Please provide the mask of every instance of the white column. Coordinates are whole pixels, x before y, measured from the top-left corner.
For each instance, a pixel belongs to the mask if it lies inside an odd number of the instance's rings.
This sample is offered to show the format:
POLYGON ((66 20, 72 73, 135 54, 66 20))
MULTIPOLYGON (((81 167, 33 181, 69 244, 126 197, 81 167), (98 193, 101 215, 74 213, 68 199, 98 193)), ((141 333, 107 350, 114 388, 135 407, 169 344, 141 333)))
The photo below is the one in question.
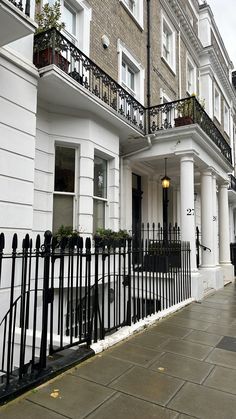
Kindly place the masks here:
POLYGON ((180 225, 181 229, 181 237, 183 241, 189 241, 191 250, 191 269, 194 270, 196 269, 196 255, 195 232, 195 228, 194 205, 194 160, 192 156, 182 156, 180 162, 180 183, 181 221, 180 225))
POLYGON ((229 229, 229 216, 228 193, 228 181, 219 186, 219 258, 221 264, 230 264, 230 250, 229 229))
POLYGON ((113 159, 109 161, 109 165, 108 166, 109 170, 108 179, 108 192, 109 214, 109 220, 108 224, 109 228, 110 228, 116 231, 119 229, 119 183, 120 185, 119 176, 119 158, 118 156, 113 159))
POLYGON ((201 180, 201 244, 212 250, 202 251, 202 267, 210 267, 214 266, 213 253, 214 249, 213 248, 213 201, 212 178, 212 174, 211 170, 207 170, 202 173, 201 180))
POLYGON ((216 177, 214 174, 212 177, 212 199, 213 219, 213 250, 212 248, 213 256, 213 260, 215 265, 218 265, 218 229, 217 210, 217 200, 216 181, 216 177))

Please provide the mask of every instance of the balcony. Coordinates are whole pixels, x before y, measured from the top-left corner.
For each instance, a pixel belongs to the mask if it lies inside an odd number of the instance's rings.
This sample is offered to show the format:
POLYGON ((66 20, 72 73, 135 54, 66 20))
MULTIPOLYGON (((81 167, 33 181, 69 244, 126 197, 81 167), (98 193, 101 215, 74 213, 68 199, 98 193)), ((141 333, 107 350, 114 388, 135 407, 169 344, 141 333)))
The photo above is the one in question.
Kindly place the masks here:
POLYGON ((231 148, 227 141, 195 97, 193 96, 187 98, 171 102, 166 103, 149 108, 149 112, 148 116, 149 120, 148 127, 149 125, 149 133, 157 133, 162 130, 170 129, 192 124, 198 124, 218 148, 222 154, 229 163, 232 163, 231 148))
POLYGON ((55 29, 50 30, 36 35, 34 45, 34 65, 40 69, 41 80, 39 82, 39 97, 48 103, 58 105, 72 107, 76 109, 91 112, 107 120, 116 126, 121 134, 123 125, 123 134, 139 133, 144 135, 146 131, 145 122, 145 108, 132 96, 65 37, 55 29))
POLYGON ((34 50, 34 63, 40 70, 41 80, 39 84, 39 96, 45 103, 66 106, 97 114, 116 126, 122 134, 128 135, 133 134, 137 135, 156 134, 164 130, 175 129, 183 125, 198 124, 215 146, 218 154, 220 153, 227 162, 231 164, 231 147, 215 125, 196 98, 192 97, 147 108, 143 106, 130 94, 65 37, 55 29, 35 35, 34 50))
POLYGON ((15 41, 21 38, 34 33, 36 25, 30 17, 30 0, 25 0, 24 3, 20 0, 19 1, 9 0, 0 0, 0 47, 6 45, 11 42, 15 41))

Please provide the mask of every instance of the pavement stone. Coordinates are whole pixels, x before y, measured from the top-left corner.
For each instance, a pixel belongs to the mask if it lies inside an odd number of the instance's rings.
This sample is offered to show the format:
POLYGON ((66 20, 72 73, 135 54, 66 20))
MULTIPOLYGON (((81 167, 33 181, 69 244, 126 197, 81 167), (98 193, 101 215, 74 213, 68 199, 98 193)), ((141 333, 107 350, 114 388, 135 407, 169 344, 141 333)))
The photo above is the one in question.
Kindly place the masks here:
POLYGON ((219 367, 215 367, 210 374, 206 380, 205 379, 204 385, 220 390, 231 393, 236 395, 236 372, 235 370, 231 370, 228 368, 219 367))
POLYGON ((175 353, 193 358, 201 360, 204 360, 207 356, 212 350, 212 348, 208 346, 183 340, 170 339, 167 343, 163 344, 161 348, 164 352, 170 352, 175 353))
POLYGON ((0 408, 0 415, 1 419, 41 419, 45 417, 45 419, 63 419, 65 418, 64 414, 63 416, 58 413, 49 410, 43 406, 41 406, 26 400, 21 400, 9 404, 0 408))
POLYGON ((79 368, 75 367, 72 371, 71 374, 93 381, 100 384, 107 385, 116 378, 123 374, 123 373, 133 366, 131 363, 117 359, 108 355, 106 353, 96 356, 95 359, 91 358, 80 366, 79 368))
POLYGON ((155 404, 151 403, 132 397, 125 395, 120 394, 114 396, 106 402, 93 413, 89 415, 89 419, 110 419, 115 417, 115 419, 125 419, 123 418, 132 419, 178 419, 178 413, 169 410, 161 407, 155 404))
POLYGON ((220 391, 195 384, 191 383, 186 383, 178 393, 171 401, 168 406, 169 407, 180 412, 191 415, 197 418, 204 419, 208 419, 212 418, 217 419, 236 419, 236 396, 220 391))
POLYGON ((215 348, 210 354, 205 361, 210 363, 226 367, 234 369, 236 369, 236 353, 234 352, 229 351, 217 348, 215 348))
POLYGON ((132 345, 129 341, 129 343, 119 345, 114 348, 109 350, 109 355, 123 360, 130 361, 131 363, 140 365, 144 366, 148 366, 150 363, 152 361, 159 356, 161 356, 162 352, 163 351, 155 351, 151 349, 145 348, 136 345, 132 345))
POLYGON ((187 381, 191 381, 197 383, 202 383, 204 379, 208 376, 213 367, 213 365, 193 359, 189 358, 179 355, 170 353, 166 353, 157 360, 151 367, 152 370, 155 370, 187 381))
POLYGON ((212 346, 216 346, 218 343, 222 338, 222 336, 201 331, 197 331, 193 330, 195 331, 190 332, 190 334, 185 337, 184 340, 185 340, 202 344, 212 346))
POLYGON ((133 369, 128 371, 117 380, 112 383, 111 386, 114 389, 122 392, 128 394, 132 395, 144 400, 165 406, 168 402, 180 388, 185 382, 176 378, 170 377, 151 370, 139 367, 134 367, 133 369))
POLYGON ((155 333, 154 331, 151 333, 147 331, 145 331, 134 337, 129 341, 133 344, 131 345, 136 345, 152 349, 159 349, 159 346, 168 341, 169 337, 170 336, 159 334, 161 333, 155 333))
POLYGON ((79 377, 76 377, 71 374, 66 374, 59 379, 45 386, 40 387, 37 392, 32 392, 26 399, 57 413, 73 419, 79 419, 90 413, 92 411, 114 394, 113 390, 105 387, 85 380, 79 377), (59 389, 59 393, 58 397, 54 398, 50 395, 59 389))

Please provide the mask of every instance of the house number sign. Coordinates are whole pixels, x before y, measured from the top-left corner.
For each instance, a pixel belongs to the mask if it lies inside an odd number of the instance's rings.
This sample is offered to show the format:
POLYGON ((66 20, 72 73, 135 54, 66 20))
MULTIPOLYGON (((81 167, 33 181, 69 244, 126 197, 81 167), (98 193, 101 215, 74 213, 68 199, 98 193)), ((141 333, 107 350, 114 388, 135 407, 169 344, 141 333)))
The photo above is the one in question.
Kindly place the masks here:
POLYGON ((187 211, 187 215, 194 215, 194 209, 188 208, 187 207, 186 213, 187 211))

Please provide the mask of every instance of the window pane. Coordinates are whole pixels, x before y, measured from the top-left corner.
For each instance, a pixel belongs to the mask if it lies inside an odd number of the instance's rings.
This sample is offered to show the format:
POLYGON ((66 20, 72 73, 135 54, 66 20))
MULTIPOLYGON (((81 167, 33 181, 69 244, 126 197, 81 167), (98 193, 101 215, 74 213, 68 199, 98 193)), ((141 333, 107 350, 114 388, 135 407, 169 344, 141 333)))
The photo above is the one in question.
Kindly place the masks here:
POLYGON ((123 61, 122 63, 122 80, 125 84, 126 82, 126 65, 123 61))
POLYGON ((134 89, 134 73, 129 67, 128 70, 128 87, 130 87, 133 91, 134 89))
POLYGON ((53 232, 57 231, 61 225, 64 225, 65 227, 69 226, 73 227, 73 196, 67 195, 58 195, 54 194, 53 199, 53 232))
POLYGON ((55 150, 55 191, 66 192, 74 192, 75 168, 75 149, 57 146, 55 150))
POLYGON ((94 233, 96 232, 98 228, 105 228, 105 202, 94 199, 94 203, 93 220, 93 229, 94 233))
POLYGON ((95 155, 94 162, 94 196, 105 198, 107 197, 107 161, 103 159, 96 156, 95 155))
POLYGON ((64 2, 63 19, 63 20, 65 24, 65 29, 70 33, 74 35, 76 34, 75 26, 76 20, 76 13, 72 10, 68 4, 64 2))

